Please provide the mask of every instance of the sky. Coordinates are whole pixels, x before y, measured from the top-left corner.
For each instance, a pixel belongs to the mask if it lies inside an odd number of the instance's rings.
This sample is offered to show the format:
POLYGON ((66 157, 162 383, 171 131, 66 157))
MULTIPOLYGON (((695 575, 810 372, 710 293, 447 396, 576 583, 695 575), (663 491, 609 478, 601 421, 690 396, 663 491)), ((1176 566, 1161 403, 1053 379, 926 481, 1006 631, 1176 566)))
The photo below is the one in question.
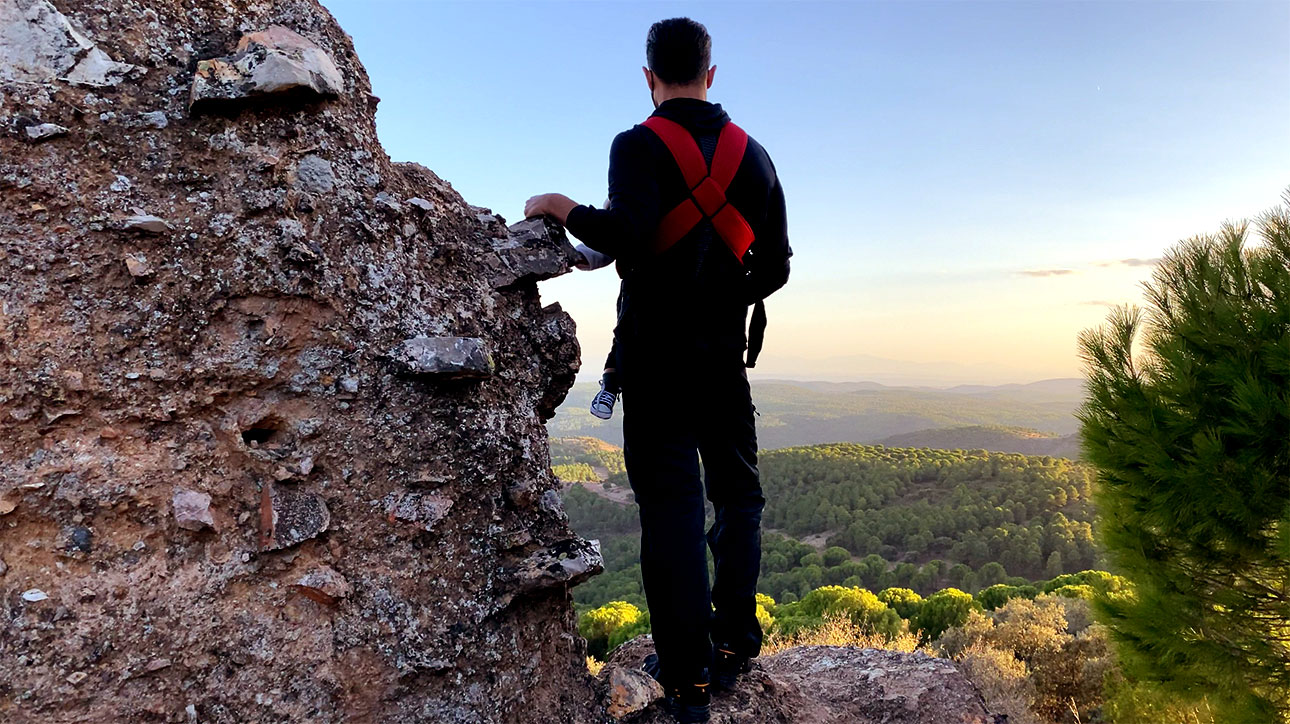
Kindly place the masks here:
MULTIPOLYGON (((605 200, 608 149, 613 136, 653 111, 642 73, 645 32, 658 19, 685 14, 705 24, 712 36, 716 79, 709 95, 770 151, 786 191, 793 257, 790 283, 767 301, 770 324, 758 376, 913 384, 1004 383, 1081 375, 1076 335, 1104 320, 1110 305, 1139 301, 1156 259, 1177 240, 1217 230, 1223 221, 1250 218, 1278 204, 1290 183, 1290 2, 526 2, 520 3, 323 0, 353 39, 379 102, 377 132, 393 160, 422 162, 454 185, 468 201, 516 221, 530 195, 556 191, 597 206, 605 200)), ((544 303, 559 302, 576 320, 588 372, 610 345, 618 280, 609 269, 575 273, 541 284, 544 303)))

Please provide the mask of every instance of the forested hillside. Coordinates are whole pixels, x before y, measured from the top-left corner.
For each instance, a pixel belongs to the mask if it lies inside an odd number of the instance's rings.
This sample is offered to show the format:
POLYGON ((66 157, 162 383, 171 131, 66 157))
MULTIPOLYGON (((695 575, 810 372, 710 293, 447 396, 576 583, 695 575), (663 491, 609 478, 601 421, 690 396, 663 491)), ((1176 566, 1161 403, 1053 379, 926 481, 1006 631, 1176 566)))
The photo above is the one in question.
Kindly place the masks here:
POLYGON ((980 425, 926 430, 896 435, 880 440, 875 443, 889 447, 929 448, 947 450, 984 450, 1076 459, 1080 453, 1078 436, 1074 434, 1057 436, 1026 428, 980 425))
MULTIPOLYGON (((762 591, 780 601, 791 601, 820 586, 835 584, 870 588, 907 587, 926 595, 949 585, 973 592, 998 583, 1018 584, 1101 566, 1101 559, 1093 542, 1089 469, 1065 459, 997 453, 884 448, 845 443, 766 451, 760 460, 765 498, 762 591)), ((601 539, 607 572, 574 590, 579 606, 598 606, 615 599, 644 605, 639 580, 639 527, 623 473, 614 473, 603 482, 572 483, 565 493, 566 506, 575 530, 585 537, 601 539)), ((553 459, 568 472, 606 457, 600 467, 617 469, 621 453, 584 441, 553 441, 553 459)))
MULTIPOLYGON (((1003 426, 1023 428, 1060 436, 1075 433, 1077 422, 1072 414, 1080 402, 1081 387, 1077 380, 1056 380, 1028 385, 1009 385, 998 387, 963 387, 947 389, 888 387, 872 383, 844 383, 757 381, 752 384, 753 398, 761 417, 757 419, 759 442, 764 449, 842 441, 870 443, 901 434, 968 426, 1003 426)), ((621 446, 621 413, 605 422, 591 416, 586 409, 599 386, 592 381, 576 385, 547 427, 553 437, 590 436, 621 446)))

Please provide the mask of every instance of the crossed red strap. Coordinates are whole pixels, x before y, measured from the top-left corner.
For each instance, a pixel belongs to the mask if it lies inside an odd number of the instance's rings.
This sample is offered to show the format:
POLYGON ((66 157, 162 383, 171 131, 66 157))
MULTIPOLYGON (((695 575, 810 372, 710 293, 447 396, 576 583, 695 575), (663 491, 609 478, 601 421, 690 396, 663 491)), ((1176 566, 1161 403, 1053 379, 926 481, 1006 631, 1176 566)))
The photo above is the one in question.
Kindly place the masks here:
POLYGON ((653 244, 655 253, 664 253, 706 218, 711 221, 717 234, 741 263, 756 235, 743 216, 727 199, 726 193, 742 161, 748 140, 747 134, 732 122, 726 124, 721 131, 710 169, 694 137, 679 123, 657 116, 651 116, 642 124, 659 136, 673 156, 690 191, 690 196, 663 217, 656 232, 653 244))

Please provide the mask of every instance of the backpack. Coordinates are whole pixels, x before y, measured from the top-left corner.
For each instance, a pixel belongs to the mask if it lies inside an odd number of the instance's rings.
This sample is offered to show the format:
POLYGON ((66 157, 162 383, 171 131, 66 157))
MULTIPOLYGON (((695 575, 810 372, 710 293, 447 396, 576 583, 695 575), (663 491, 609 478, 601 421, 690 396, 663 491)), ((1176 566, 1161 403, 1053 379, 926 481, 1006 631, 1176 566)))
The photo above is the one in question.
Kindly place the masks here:
MULTIPOLYGON (((748 139, 746 132, 732 122, 727 122, 720 132, 710 167, 698 144, 688 130, 674 121, 658 116, 651 116, 642 123, 662 140, 675 160, 690 191, 691 195, 663 216, 652 240, 652 253, 660 254, 668 250, 705 219, 711 222, 717 235, 750 275, 757 266, 747 264, 750 250, 755 241, 755 234, 741 213, 726 199, 726 193, 742 162, 748 139)), ((746 367, 753 368, 764 343, 764 335, 767 321, 764 300, 757 300, 754 304, 749 327, 746 367)))

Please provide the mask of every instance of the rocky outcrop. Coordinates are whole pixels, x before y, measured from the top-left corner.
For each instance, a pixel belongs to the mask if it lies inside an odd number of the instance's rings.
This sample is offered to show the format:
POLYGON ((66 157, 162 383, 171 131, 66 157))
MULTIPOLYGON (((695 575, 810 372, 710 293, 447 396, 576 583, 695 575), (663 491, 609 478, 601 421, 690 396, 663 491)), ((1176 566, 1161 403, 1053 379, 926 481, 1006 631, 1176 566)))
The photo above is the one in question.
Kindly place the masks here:
MULTIPOLYGON (((1006 717, 987 713, 981 693, 949 661, 924 654, 832 646, 803 646, 756 659, 751 672, 741 675, 734 690, 714 695, 712 724, 1005 724, 1006 717)), ((654 647, 650 636, 642 636, 618 648, 599 674, 600 687, 607 709, 621 721, 637 724, 670 724, 674 721, 660 709, 658 698, 662 692, 641 681, 635 671, 654 647)))
POLYGON ((369 83, 344 33, 314 0, 262 1, 0 0, 0 550, 0 720, 7 722, 589 722, 601 720, 567 590, 602 567, 598 547, 572 535, 554 489, 543 421, 564 398, 579 364, 573 322, 557 305, 542 307, 534 282, 568 271, 572 253, 562 234, 538 221, 507 228, 499 216, 470 205, 428 168, 390 162, 377 143, 369 83))

